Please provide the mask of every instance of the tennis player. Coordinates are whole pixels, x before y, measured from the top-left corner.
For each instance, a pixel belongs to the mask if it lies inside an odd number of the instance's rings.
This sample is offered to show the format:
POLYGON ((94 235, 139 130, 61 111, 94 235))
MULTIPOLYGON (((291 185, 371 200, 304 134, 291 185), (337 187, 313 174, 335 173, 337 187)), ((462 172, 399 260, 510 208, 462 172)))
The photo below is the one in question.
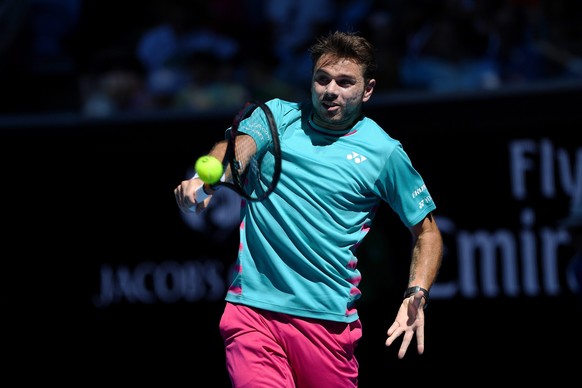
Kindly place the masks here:
MULTIPOLYGON (((415 335, 419 355, 424 351, 424 310, 429 300, 429 291, 437 275, 442 259, 442 237, 433 215, 436 206, 420 174, 415 169, 400 142, 392 138, 374 121, 363 114, 363 104, 370 100, 376 84, 374 77, 376 65, 373 45, 357 33, 333 32, 318 39, 310 49, 313 64, 310 102, 291 102, 279 99, 267 101, 277 123, 282 149, 282 175, 273 193, 264 200, 243 204, 238 257, 219 327, 225 345, 226 367, 234 387, 316 387, 320 388, 357 387, 359 363, 355 356, 355 349, 362 335, 362 327, 356 304, 361 295, 357 251, 368 232, 381 201, 385 201, 411 231, 413 239, 408 286, 394 321, 387 330, 386 347, 402 338, 397 357, 403 358, 415 335)), ((179 208, 188 213, 195 204, 199 211, 207 206, 212 196, 197 204, 195 193, 201 182, 196 178, 179 183, 174 192, 179 208)), ((260 148, 261 140, 255 136, 254 140, 260 148)))

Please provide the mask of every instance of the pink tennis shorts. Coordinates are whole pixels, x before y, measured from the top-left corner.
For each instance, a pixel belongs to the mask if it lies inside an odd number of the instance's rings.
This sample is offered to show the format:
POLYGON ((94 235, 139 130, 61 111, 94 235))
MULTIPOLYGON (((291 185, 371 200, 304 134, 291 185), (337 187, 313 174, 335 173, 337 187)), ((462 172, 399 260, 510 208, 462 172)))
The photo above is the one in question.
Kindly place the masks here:
POLYGON ((233 387, 255 388, 259 387, 270 388, 313 388, 346 388, 358 386, 358 364, 354 351, 362 335, 361 324, 359 320, 352 323, 343 323, 296 317, 231 303, 227 303, 219 325, 220 331, 225 343, 226 365, 233 387))

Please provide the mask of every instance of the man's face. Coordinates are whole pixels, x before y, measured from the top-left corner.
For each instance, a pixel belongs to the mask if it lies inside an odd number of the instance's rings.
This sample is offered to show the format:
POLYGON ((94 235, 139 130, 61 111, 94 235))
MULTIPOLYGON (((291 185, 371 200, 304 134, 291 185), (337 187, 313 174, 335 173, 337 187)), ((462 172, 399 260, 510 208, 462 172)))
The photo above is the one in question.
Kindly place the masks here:
POLYGON ((346 59, 337 59, 329 55, 323 55, 315 65, 312 80, 311 94, 314 111, 314 119, 317 124, 327 128, 336 129, 345 129, 351 127, 356 119, 360 117, 362 104, 370 99, 376 80, 371 80, 365 83, 363 73, 362 66, 346 59))

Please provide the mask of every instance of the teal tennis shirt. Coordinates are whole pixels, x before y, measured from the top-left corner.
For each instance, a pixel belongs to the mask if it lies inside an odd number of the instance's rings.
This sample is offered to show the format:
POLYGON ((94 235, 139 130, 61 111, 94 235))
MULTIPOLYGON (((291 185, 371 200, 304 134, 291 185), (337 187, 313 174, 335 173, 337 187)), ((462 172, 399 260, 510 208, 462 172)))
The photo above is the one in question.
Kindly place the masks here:
MULTIPOLYGON (((263 201, 244 203, 241 209, 240 244, 237 260, 233 267, 232 282, 225 298, 226 301, 297 316, 342 322, 353 322, 359 318, 355 304, 362 294, 358 287, 361 279, 356 252, 369 230, 381 200, 387 202, 407 227, 415 225, 436 208, 422 178, 412 165, 400 142, 392 138, 374 121, 364 116, 349 130, 338 132, 319 127, 311 121, 311 105, 274 99, 267 102, 274 115, 279 131, 282 155, 282 175, 274 192, 263 201)), ((238 130, 254 137, 260 152, 266 152, 266 163, 270 162, 266 140, 243 122, 238 130)))

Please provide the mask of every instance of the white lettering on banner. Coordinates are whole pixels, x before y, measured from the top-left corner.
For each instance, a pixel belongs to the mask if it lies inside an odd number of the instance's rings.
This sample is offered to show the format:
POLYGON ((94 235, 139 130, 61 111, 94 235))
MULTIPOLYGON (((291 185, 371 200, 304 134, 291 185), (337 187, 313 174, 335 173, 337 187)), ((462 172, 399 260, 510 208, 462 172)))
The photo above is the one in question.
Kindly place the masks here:
POLYGON ((582 199, 582 148, 577 148, 572 160, 565 149, 555 147, 549 139, 542 139, 538 142, 530 139, 523 139, 510 142, 509 147, 511 183, 512 194, 514 198, 519 200, 527 198, 528 190, 527 179, 535 177, 536 167, 539 172, 539 192, 546 198, 555 198, 557 194, 555 189, 559 188, 571 198, 574 204, 582 199))
MULTIPOLYGON (((561 269, 567 266, 560 262, 559 250, 571 245, 571 236, 565 228, 536 225, 535 212, 530 208, 523 208, 520 217, 521 229, 516 231, 502 226, 494 230, 477 229, 472 231, 459 229, 453 220, 443 217, 437 217, 445 239, 452 242, 445 252, 447 259, 456 255, 458 272, 456 280, 444 281, 438 278, 431 291, 431 297, 447 299, 457 295, 468 298, 480 296, 491 297, 507 296, 512 297, 520 295, 531 296, 558 296, 563 290, 562 283, 566 283, 566 287, 574 292, 561 269)), ((571 156, 566 149, 557 147, 548 139, 537 140, 527 139, 514 140, 509 143, 509 170, 512 199, 523 200, 540 197, 552 200, 564 195, 570 197, 570 203, 576 203, 582 199, 582 148, 578 147, 571 156), (535 179, 539 179, 539 184, 535 184, 535 179)), ((551 206, 550 200, 546 206, 551 206)))
POLYGON ((226 289, 226 285, 222 275, 223 265, 219 260, 207 260, 203 261, 189 261, 181 263, 174 261, 167 261, 156 263, 149 261, 141 262, 132 269, 124 264, 116 267, 102 263, 100 270, 100 293, 92 298, 95 307, 102 308, 125 301, 129 303, 138 303, 149 304, 158 302, 165 303, 174 303, 182 300, 187 302, 206 301, 217 301, 223 297, 226 289))
MULTIPOLYGON (((568 196, 573 204, 582 199, 582 147, 576 148, 573 153, 556 146, 548 139, 518 139, 508 143, 509 165, 497 175, 509 174, 510 189, 507 195, 509 203, 521 201, 528 204, 520 212, 519 226, 515 229, 506 225, 506 215, 499 215, 500 224, 493 229, 486 229, 472 224, 469 230, 448 217, 436 215, 445 243, 445 261, 442 269, 457 272, 447 278, 439 276, 431 289, 431 298, 448 299, 455 297, 472 298, 483 296, 488 298, 526 296, 559 296, 566 288, 575 291, 563 270, 565 257, 560 257, 560 250, 571 244, 571 237, 567 230, 554 224, 563 214, 557 215, 550 226, 537 222, 535 210, 531 204, 541 196, 544 200, 543 207, 551 206, 561 197, 568 196)), ((217 260, 183 262, 167 261, 160 263, 148 261, 137 264, 133 269, 123 265, 115 267, 103 263, 100 269, 100 293, 94 296, 94 305, 101 308, 122 302, 142 304, 208 301, 216 301, 224 298, 228 282, 223 276, 223 263, 217 260)), ((190 218, 189 226, 210 236, 217 230, 223 230, 222 236, 228 236, 239 221, 238 212, 239 200, 226 198, 228 211, 207 212, 205 218, 190 218)), ((423 185, 411 193, 421 207, 433 200, 429 195, 421 199, 420 195, 427 192, 423 185)))
POLYGON ((458 261, 458 279, 443 283, 438 278, 431 290, 431 297, 447 299, 457 295, 468 298, 480 296, 491 297, 508 296, 512 297, 520 295, 531 296, 556 296, 562 291, 559 271, 558 254, 560 248, 569 245, 571 238, 567 231, 557 228, 543 227, 537 232, 531 228, 533 221, 533 209, 524 209, 521 222, 525 221, 524 229, 515 234, 510 230, 501 228, 493 231, 481 230, 472 231, 457 230, 453 220, 437 217, 437 221, 446 241, 453 238, 453 244, 447 254, 449 258, 455 256, 458 261))

